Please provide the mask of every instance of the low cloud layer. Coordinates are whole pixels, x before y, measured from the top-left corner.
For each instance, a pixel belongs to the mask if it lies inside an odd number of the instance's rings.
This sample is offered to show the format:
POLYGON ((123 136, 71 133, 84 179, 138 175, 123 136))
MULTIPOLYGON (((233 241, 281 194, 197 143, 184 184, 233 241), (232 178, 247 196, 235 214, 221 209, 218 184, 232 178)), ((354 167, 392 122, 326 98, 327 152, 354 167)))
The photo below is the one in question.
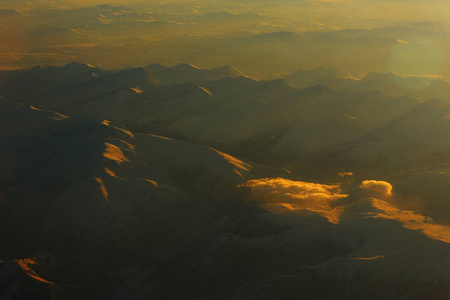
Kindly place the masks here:
MULTIPOLYGON (((339 185, 330 185, 299 181, 294 181, 281 178, 263 178, 265 179, 250 180, 239 187, 250 187, 254 202, 259 202, 265 208, 274 213, 285 213, 291 211, 307 211, 315 213, 325 218, 331 223, 338 224, 341 222, 341 216, 345 209, 346 205, 351 205, 353 200, 349 200, 344 203, 336 201, 348 197, 348 194, 343 194, 339 185)), ((421 230, 427 237, 445 242, 450 244, 450 226, 437 223, 430 217, 411 211, 400 209, 388 202, 380 199, 391 197, 393 188, 391 184, 385 181, 369 180, 364 180, 359 187, 369 193, 371 197, 362 199, 368 202, 372 208, 370 212, 356 212, 365 220, 369 214, 373 218, 380 218, 395 221, 401 223, 403 227, 412 230, 421 230)))
POLYGON ((272 210, 288 210, 292 211, 301 210, 305 210, 317 213, 331 222, 336 224, 340 221, 339 217, 342 212, 343 208, 335 203, 338 199, 346 198, 349 195, 342 194, 338 185, 329 185, 306 182, 289 180, 280 178, 264 178, 266 179, 251 180, 241 185, 251 188, 255 200, 264 202, 264 206, 272 210))

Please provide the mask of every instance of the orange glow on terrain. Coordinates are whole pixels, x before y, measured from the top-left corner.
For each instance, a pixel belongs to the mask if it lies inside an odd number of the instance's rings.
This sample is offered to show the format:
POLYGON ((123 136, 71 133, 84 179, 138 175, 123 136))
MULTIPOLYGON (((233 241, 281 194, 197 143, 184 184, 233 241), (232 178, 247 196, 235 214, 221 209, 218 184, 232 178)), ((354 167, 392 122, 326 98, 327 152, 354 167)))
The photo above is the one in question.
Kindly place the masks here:
POLYGON ((370 261, 379 259, 384 258, 386 257, 383 255, 378 255, 378 256, 366 258, 354 258, 352 259, 359 260, 363 260, 370 261))
POLYGON ((143 180, 152 184, 156 187, 158 187, 159 186, 157 182, 153 180, 147 179, 143 179, 143 180))
POLYGON ((248 171, 252 170, 252 166, 232 156, 212 148, 209 149, 213 150, 219 154, 227 161, 231 164, 235 166, 234 171, 235 173, 241 177, 243 177, 243 176, 239 170, 248 171))
POLYGON ((106 148, 103 154, 104 157, 109 159, 115 161, 120 164, 120 163, 125 162, 129 162, 129 160, 123 153, 120 149, 120 148, 116 146, 109 143, 105 143, 106 148))
POLYGON ((134 135, 128 130, 121 128, 111 125, 111 122, 107 120, 104 120, 100 123, 103 125, 108 126, 121 131, 128 135, 128 136, 133 137, 134 135))
POLYGON ((116 174, 108 168, 105 167, 104 169, 107 174, 113 177, 116 177, 116 174))
POLYGON ((100 185, 100 189, 105 200, 107 200, 109 202, 108 196, 109 196, 108 192, 106 188, 103 183, 102 179, 100 178, 95 178, 95 181, 100 185))
POLYGON ((337 174, 339 175, 337 176, 342 177, 352 176, 355 174, 352 172, 341 172, 337 174))
POLYGON ((138 94, 144 93, 143 92, 140 88, 136 87, 134 88, 130 88, 131 90, 138 94))
POLYGON ((412 211, 401 210, 388 203, 385 201, 377 199, 373 199, 372 205, 380 211, 373 216, 375 218, 381 218, 398 221, 398 222, 402 223, 403 227, 413 230, 420 230, 428 237, 433 239, 442 241, 446 243, 450 243, 450 226, 446 225, 437 224, 432 218, 415 213, 412 211))
POLYGON ((54 283, 44 279, 37 274, 32 268, 32 266, 37 264, 38 263, 34 260, 29 258, 24 258, 26 259, 19 259, 15 260, 19 265, 24 272, 30 277, 36 280, 47 284, 54 285, 54 283))

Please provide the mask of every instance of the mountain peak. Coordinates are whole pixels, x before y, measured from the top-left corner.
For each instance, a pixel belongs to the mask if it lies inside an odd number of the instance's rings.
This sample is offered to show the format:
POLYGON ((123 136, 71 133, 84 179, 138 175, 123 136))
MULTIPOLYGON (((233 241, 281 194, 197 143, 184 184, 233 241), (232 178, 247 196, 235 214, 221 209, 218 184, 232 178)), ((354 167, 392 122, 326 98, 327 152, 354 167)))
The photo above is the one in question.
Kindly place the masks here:
POLYGON ((215 68, 210 70, 210 73, 214 74, 221 75, 228 77, 237 77, 244 76, 244 74, 238 70, 233 67, 229 65, 224 65, 226 66, 215 68))
POLYGON ((144 70, 151 72, 157 72, 162 71, 167 69, 169 68, 165 66, 157 63, 153 63, 143 68, 146 69, 144 70))
POLYGON ((193 70, 191 69, 199 70, 199 68, 189 63, 182 63, 177 65, 173 67, 172 68, 172 69, 187 70, 193 70))
POLYGON ((96 69, 96 67, 92 65, 84 63, 74 62, 70 63, 69 63, 63 66, 63 68, 68 69, 96 69))
POLYGON ((39 64, 41 65, 36 65, 36 66, 31 68, 30 70, 32 71, 36 71, 45 70, 49 68, 50 66, 51 68, 51 66, 44 64, 39 64))

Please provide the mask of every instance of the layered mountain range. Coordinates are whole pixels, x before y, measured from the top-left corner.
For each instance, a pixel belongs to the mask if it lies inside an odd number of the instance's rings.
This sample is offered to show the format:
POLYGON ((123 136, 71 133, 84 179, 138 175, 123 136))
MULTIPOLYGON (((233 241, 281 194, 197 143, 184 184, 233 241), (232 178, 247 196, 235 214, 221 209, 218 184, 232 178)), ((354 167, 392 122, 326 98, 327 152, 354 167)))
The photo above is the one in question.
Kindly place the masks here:
POLYGON ((1 0, 0 5, 0 249, 0 300, 56 299, 61 300, 231 299, 386 300, 448 300, 450 292, 450 30, 448 1, 292 0, 175 0, 153 1, 129 0, 1 0))
POLYGON ((388 74, 359 75, 340 70, 322 69, 295 72, 277 80, 254 80, 230 66, 208 70, 185 64, 168 67, 159 64, 113 71, 77 62, 60 67, 41 65, 28 70, 2 71, 0 75, 0 152, 0 294, 6 299, 275 299, 447 299, 449 288, 450 221, 447 216, 450 175, 450 103, 446 97, 448 83, 434 78, 415 93, 405 92, 411 81, 423 83, 425 78, 409 78, 388 74))
POLYGON ((283 78, 270 81, 259 81, 248 77, 230 66, 208 70, 185 64, 170 67, 154 64, 141 68, 130 68, 118 71, 108 71, 84 64, 72 63, 62 67, 42 66, 20 71, 2 71, 0 92, 5 98, 69 115, 88 117, 98 117, 120 122, 134 132, 157 134, 206 144, 254 161, 279 166, 311 176, 310 166, 317 164, 336 173, 351 170, 357 175, 360 171, 367 175, 386 176, 395 170, 411 171, 435 164, 436 157, 443 164, 449 164, 447 158, 450 107, 446 96, 450 89, 450 83, 436 79, 422 86, 414 84, 415 90, 408 89, 412 80, 419 83, 426 81, 422 78, 410 78, 387 74, 356 75, 333 69, 299 70, 283 78), (380 167, 372 170, 373 164, 380 167))

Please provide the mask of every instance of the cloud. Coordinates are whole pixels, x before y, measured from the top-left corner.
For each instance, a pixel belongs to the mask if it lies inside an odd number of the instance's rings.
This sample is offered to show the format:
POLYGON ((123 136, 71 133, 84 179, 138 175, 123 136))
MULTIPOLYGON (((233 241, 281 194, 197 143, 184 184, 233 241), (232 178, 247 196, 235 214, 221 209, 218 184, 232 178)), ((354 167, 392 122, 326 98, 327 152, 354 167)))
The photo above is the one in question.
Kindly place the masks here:
POLYGON ((366 190, 374 192, 378 195, 375 196, 380 196, 388 197, 392 196, 392 190, 393 188, 391 184, 385 181, 369 180, 364 180, 360 186, 360 188, 366 190))
POLYGON ((338 185, 329 185, 306 182, 289 180, 281 178, 267 178, 263 179, 251 180, 239 186, 250 187, 255 201, 261 201, 265 207, 272 211, 290 211, 305 210, 317 213, 332 223, 337 224, 340 220, 339 218, 343 210, 342 206, 336 204, 336 200, 349 196, 342 193, 338 185))
MULTIPOLYGON (((344 203, 339 203, 337 200, 348 197, 343 193, 338 185, 329 185, 299 181, 294 181, 281 178, 263 178, 265 179, 250 180, 239 186, 242 187, 250 187, 254 201, 261 203, 263 207, 274 213, 285 213, 291 211, 309 211, 317 214, 325 218, 331 223, 338 224, 345 205, 351 205, 351 201, 344 203)), ((422 231, 429 238, 445 242, 450 244, 450 226, 437 223, 431 218, 412 211, 399 209, 392 204, 383 200, 373 198, 369 199, 371 208, 369 213, 366 211, 362 212, 362 216, 365 220, 369 214, 373 218, 390 220, 398 222, 406 229, 422 231)), ((378 196, 388 197, 392 195, 392 185, 386 181, 368 180, 364 180, 360 186, 361 189, 374 193, 378 196)), ((365 258, 356 258, 362 260, 374 260, 384 257, 382 256, 365 258)))

